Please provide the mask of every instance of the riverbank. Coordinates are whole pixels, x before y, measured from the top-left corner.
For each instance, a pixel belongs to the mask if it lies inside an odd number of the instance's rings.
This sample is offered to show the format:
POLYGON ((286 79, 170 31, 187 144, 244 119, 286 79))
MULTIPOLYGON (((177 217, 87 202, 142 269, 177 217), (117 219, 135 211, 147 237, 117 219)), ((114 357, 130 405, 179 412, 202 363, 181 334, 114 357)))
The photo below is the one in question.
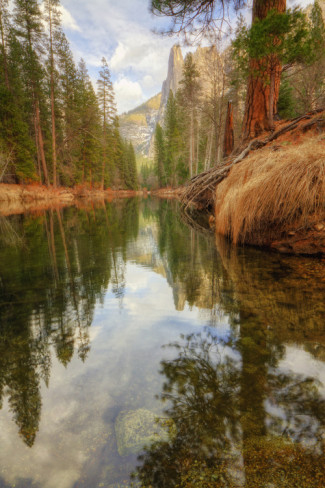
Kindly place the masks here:
POLYGON ((75 187, 71 188, 63 187, 56 188, 39 185, 24 185, 0 184, 0 215, 6 215, 23 213, 29 211, 34 211, 45 210, 54 207, 63 207, 65 206, 79 204, 86 200, 104 200, 111 201, 117 198, 125 198, 145 195, 146 191, 122 190, 102 190, 84 187, 75 187))
POLYGON ((252 154, 240 164, 232 169, 228 176, 216 186, 215 201, 215 224, 216 232, 230 237, 235 244, 249 244, 276 249, 282 253, 305 254, 325 254, 325 136, 314 136, 291 145, 278 143, 276 147, 266 147, 252 154))
POLYGON ((176 188, 172 188, 168 187, 169 188, 161 188, 154 190, 153 189, 150 193, 151 195, 159 198, 170 199, 176 199, 180 200, 182 198, 183 192, 183 187, 176 188))
POLYGON ((325 111, 306 115, 293 121, 277 123, 274 134, 262 134, 260 138, 253 141, 237 155, 232 157, 221 166, 196 177, 189 184, 184 192, 183 201, 188 208, 191 204, 202 209, 213 208, 214 217, 212 219, 217 233, 227 236, 234 244, 247 244, 274 249, 282 253, 313 255, 325 255, 325 111))

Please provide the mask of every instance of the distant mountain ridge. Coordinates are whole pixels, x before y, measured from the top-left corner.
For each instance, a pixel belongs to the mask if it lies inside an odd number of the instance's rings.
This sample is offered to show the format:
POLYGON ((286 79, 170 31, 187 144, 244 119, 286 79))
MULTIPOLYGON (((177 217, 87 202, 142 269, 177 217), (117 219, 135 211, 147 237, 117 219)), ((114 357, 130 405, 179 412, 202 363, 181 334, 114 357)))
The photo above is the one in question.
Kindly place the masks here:
POLYGON ((157 122, 157 118, 161 102, 161 93, 159 93, 138 107, 120 116, 120 131, 122 136, 131 141, 138 155, 147 156, 149 151, 150 143, 157 122))

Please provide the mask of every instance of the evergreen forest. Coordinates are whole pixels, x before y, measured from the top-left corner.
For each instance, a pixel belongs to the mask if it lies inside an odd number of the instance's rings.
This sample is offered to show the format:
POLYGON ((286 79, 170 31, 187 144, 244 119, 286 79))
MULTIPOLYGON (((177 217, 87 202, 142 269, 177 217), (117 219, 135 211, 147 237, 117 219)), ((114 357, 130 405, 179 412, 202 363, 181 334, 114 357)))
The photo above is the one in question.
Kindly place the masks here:
POLYGON ((102 66, 95 91, 83 58, 76 66, 67 38, 62 30, 60 0, 44 0, 40 3, 36 0, 0 0, 0 182, 11 183, 41 183, 46 185, 61 186, 85 185, 97 188, 137 189, 137 176, 135 154, 132 145, 121 137, 110 71, 106 59, 102 57, 102 66))

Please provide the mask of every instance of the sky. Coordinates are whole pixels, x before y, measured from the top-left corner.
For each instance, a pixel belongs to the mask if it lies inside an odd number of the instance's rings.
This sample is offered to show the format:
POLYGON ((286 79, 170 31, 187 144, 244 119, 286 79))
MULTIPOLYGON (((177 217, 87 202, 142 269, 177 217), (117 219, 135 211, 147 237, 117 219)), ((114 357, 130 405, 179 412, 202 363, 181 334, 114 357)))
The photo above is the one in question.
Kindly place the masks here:
MULTIPOLYGON (((169 25, 169 20, 153 16, 149 11, 149 0, 61 0, 63 14, 62 18, 64 30, 69 40, 76 62, 82 57, 86 62, 91 78, 95 84, 103 55, 107 59, 111 73, 114 86, 118 110, 120 114, 139 105, 161 91, 162 82, 166 78, 169 53, 172 46, 180 40, 176 37, 160 36, 152 31, 160 30, 169 25)), ((296 5, 305 6, 312 0, 288 0, 289 6, 296 5)), ((249 18, 249 10, 245 14, 249 18)))

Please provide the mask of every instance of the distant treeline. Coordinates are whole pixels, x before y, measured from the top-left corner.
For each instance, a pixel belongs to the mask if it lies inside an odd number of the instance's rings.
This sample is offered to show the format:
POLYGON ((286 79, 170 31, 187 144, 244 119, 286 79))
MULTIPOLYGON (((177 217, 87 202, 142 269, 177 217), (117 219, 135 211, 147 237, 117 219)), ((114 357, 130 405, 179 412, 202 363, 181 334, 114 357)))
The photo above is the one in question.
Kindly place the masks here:
POLYGON ((62 30, 59 0, 43 0, 41 4, 36 0, 14 0, 9 9, 9 0, 0 0, 0 182, 19 183, 36 181, 52 186, 83 184, 104 188, 108 187, 136 189, 137 185, 136 159, 132 145, 120 137, 113 87, 107 62, 103 57, 96 93, 92 84, 84 61, 80 60, 76 68, 67 38, 62 30))

